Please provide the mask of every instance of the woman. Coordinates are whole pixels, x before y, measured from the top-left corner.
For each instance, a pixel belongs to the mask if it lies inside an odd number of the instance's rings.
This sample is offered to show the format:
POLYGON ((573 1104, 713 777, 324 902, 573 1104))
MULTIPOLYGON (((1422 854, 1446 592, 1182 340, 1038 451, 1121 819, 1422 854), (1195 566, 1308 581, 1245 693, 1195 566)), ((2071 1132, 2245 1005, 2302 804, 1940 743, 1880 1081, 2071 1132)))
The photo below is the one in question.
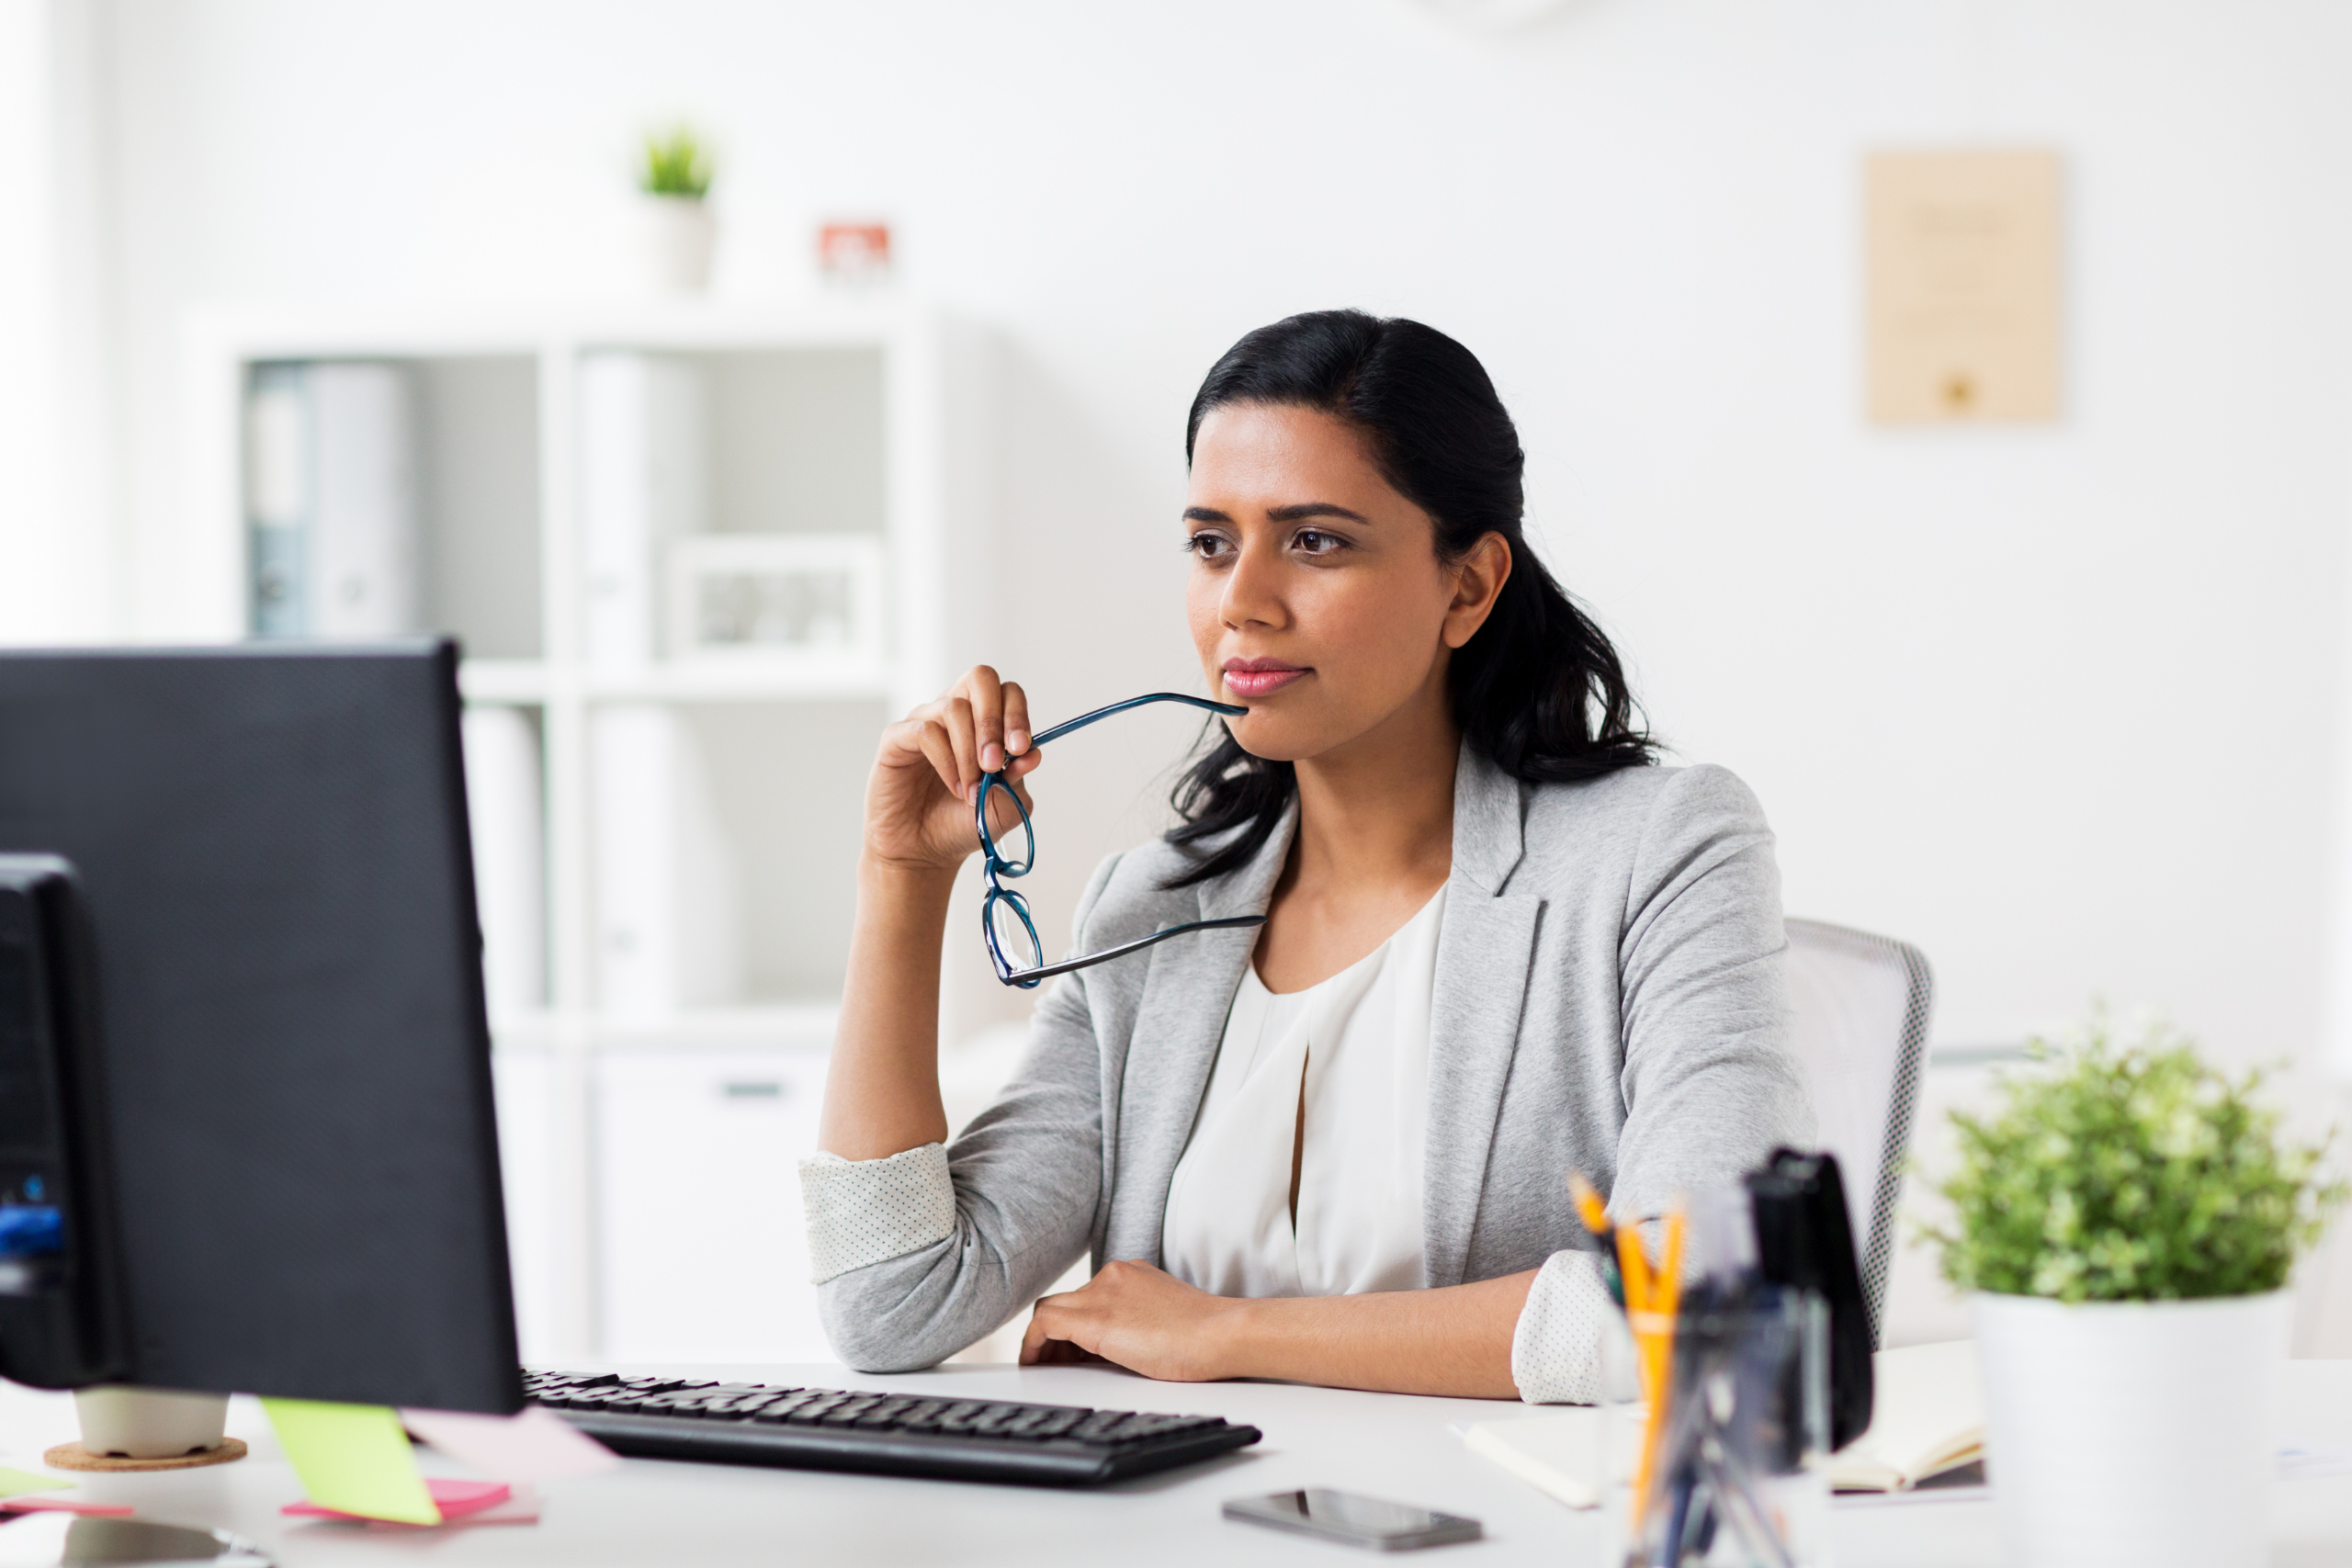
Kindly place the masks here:
POLYGON ((1511 421, 1469 351, 1426 326, 1340 310, 1295 317, 1244 337, 1208 374, 1188 429, 1188 617, 1212 697, 1246 708, 1177 790, 1178 829, 1101 865, 1080 904, 1074 951, 1089 954, 1192 920, 1263 914, 1261 927, 1196 931, 1057 980, 1039 1003, 1023 1070, 949 1151, 935 1063, 939 961, 951 887, 977 843, 972 806, 985 773, 1024 781, 1041 765, 1023 691, 983 667, 885 733, 868 789, 856 925, 818 1156, 801 1170, 824 1316, 838 1353, 864 1371, 928 1366, 993 1330, 1090 1249, 1099 1270, 1083 1289, 1037 1302, 1023 1361, 1102 1358, 1158 1379, 1268 1377, 1394 1392, 1589 1400, 1607 1299, 1564 1191, 1569 1170, 1589 1175, 1621 1219, 1657 1215, 1683 1190, 1732 1178, 1812 1131, 1802 1077, 1786 1046, 1781 919, 1770 835, 1749 792, 1722 769, 1653 767, 1615 653, 1523 546, 1521 450, 1511 421))

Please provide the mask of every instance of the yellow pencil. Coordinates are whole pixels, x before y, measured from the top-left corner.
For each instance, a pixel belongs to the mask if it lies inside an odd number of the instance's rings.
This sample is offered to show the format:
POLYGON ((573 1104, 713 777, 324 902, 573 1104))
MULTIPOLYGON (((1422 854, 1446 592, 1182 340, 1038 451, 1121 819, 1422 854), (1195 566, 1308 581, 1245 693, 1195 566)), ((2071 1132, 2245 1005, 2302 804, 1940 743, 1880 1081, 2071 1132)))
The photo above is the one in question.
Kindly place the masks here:
MULTIPOLYGON (((1634 1484, 1634 1517, 1637 1533, 1645 1520, 1649 1490, 1668 1420, 1671 1388, 1672 1350, 1680 1284, 1680 1271, 1687 1234, 1687 1213, 1679 1203, 1668 1214, 1660 1267, 1653 1277, 1644 1262, 1642 1324, 1635 1336, 1648 1413, 1634 1484)), ((1628 1278, 1628 1304, 1633 1303, 1633 1285, 1628 1278)))

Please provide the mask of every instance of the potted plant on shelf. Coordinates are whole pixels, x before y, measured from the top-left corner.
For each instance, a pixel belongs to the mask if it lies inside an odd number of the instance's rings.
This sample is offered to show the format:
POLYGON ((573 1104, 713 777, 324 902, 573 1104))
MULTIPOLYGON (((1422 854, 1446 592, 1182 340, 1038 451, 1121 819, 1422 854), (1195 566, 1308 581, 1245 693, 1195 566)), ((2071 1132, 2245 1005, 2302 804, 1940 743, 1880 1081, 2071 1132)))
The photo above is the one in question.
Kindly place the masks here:
POLYGON ((708 286, 716 227, 707 201, 714 168, 708 148, 693 130, 683 125, 646 135, 639 175, 641 240, 644 264, 650 282, 666 292, 697 293, 708 286))
POLYGON ((2276 1468, 2271 1393, 2290 1333, 2289 1272, 2346 1190, 2321 1173, 2325 1145, 2285 1137, 2278 1111, 2259 1102, 2260 1070, 2234 1079, 2204 1063, 2186 1036, 2153 1022, 2126 1044, 2102 1012, 2064 1050, 2036 1041, 2037 1066, 2001 1081, 2002 1102, 1991 1115, 1954 1114, 1960 1163, 1939 1190, 1955 1210, 1947 1226, 1931 1230, 1947 1279, 1973 1295, 1987 1409, 1986 1455, 2007 1563, 2217 1568, 2267 1561, 2269 1495, 2276 1468))

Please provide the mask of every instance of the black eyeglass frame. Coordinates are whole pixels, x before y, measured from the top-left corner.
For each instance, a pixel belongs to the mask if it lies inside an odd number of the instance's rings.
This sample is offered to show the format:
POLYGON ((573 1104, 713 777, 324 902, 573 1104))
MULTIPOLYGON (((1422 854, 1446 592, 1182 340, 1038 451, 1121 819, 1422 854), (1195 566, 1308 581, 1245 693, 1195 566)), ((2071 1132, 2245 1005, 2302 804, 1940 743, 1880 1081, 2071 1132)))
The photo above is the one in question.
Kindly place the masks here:
MULTIPOLYGON (((1267 917, 1258 915, 1224 918, 1181 923, 1110 949, 1050 964, 1016 967, 1004 953, 998 939, 995 916, 1000 904, 1012 909, 1027 934, 1031 949, 1042 959, 1045 950, 1025 901, 1018 890, 1002 886, 1003 880, 1025 876, 1034 867, 1035 852, 1034 826, 1020 798, 1001 772, 984 773, 975 798, 975 820, 987 886, 980 915, 984 942, 1001 984, 1032 989, 1045 979, 1123 957, 1177 936, 1198 931, 1261 926, 1267 917), (990 791, 1000 791, 1014 809, 1024 839, 1024 853, 1016 860, 1004 856, 989 824, 990 791)), ((1247 707, 1180 694, 1159 693, 1135 697, 1088 713, 1033 736, 1033 749, 1116 714, 1155 703, 1178 703, 1227 717, 1247 714, 1247 707)))

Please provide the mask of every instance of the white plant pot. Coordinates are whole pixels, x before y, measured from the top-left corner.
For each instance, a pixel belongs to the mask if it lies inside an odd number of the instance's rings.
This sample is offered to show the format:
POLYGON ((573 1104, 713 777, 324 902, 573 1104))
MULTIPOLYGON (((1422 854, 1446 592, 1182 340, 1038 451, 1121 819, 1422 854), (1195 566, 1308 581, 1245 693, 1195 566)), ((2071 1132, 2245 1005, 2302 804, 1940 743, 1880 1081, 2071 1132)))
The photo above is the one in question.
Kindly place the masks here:
POLYGON ((646 281, 659 292, 693 293, 704 291, 709 282, 715 242, 715 220, 705 201, 693 197, 640 194, 639 208, 640 257, 646 281))
POLYGON ((191 1393, 139 1388, 124 1385, 106 1385, 77 1390, 74 1397, 84 1447, 95 1456, 117 1455, 135 1459, 175 1458, 218 1448, 224 1438, 228 1394, 191 1393))
POLYGON ((1973 1300, 1987 1416, 1987 1466, 2008 1568, 2256 1568, 2268 1561, 2270 1501, 2275 1477, 2274 1387, 2290 1342, 2290 1296, 2277 1294, 2184 1302, 2066 1303, 2037 1298, 1980 1293, 1973 1300))

